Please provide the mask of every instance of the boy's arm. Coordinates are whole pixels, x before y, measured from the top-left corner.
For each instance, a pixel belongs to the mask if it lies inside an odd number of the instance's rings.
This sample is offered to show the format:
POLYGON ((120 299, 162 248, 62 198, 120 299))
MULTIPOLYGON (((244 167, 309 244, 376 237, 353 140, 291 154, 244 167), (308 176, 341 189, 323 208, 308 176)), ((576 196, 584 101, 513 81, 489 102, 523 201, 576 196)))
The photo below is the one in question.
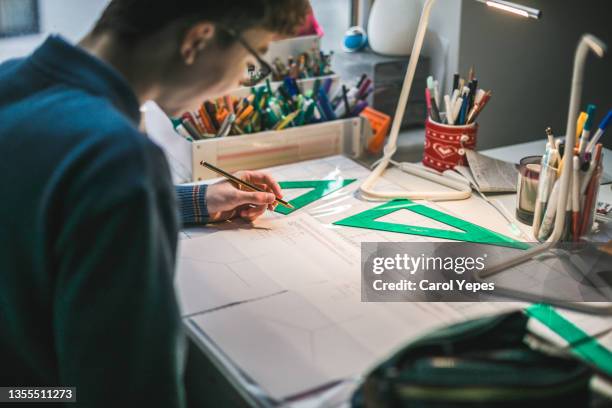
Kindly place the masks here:
POLYGON ((206 195, 207 185, 203 184, 196 185, 176 185, 175 188, 177 196, 180 216, 183 225, 198 224, 206 224, 209 220, 209 214, 207 208, 206 195))

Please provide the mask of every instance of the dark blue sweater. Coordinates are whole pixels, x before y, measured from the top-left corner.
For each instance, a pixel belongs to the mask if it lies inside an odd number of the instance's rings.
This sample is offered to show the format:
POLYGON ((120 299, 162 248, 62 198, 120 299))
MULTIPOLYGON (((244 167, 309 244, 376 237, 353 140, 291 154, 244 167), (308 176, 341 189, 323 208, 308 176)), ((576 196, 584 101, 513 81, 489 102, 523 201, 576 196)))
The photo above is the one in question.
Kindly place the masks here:
POLYGON ((128 85, 117 72, 85 52, 56 37, 51 37, 29 57, 0 64, 0 385, 77 386, 77 400, 91 407, 128 406, 179 407, 185 405, 182 379, 184 342, 173 285, 173 272, 179 220, 177 214, 176 195, 163 152, 135 127, 139 120, 139 104, 128 85))

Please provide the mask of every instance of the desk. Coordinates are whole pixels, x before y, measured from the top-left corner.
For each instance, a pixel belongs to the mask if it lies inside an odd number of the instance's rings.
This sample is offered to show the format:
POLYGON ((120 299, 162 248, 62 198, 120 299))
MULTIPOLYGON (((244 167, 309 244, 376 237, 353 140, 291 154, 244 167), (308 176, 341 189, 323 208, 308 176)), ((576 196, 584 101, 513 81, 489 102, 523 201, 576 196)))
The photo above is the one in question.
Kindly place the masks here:
MULTIPOLYGON (((256 276, 266 264, 269 246, 260 244, 271 237, 264 231, 237 231, 230 234, 251 234, 254 238, 248 252, 265 258, 238 273, 229 269, 224 273, 207 273, 208 267, 200 267, 197 261, 201 260, 212 269, 226 257, 222 252, 231 245, 213 237, 226 236, 217 229, 192 229, 184 231, 179 258, 177 285, 186 328, 190 337, 250 405, 271 406, 287 403, 297 407, 318 406, 324 401, 347 400, 359 375, 393 350, 412 338, 441 325, 486 312, 494 312, 521 305, 506 303, 487 304, 361 303, 355 293, 359 283, 359 269, 354 270, 355 278, 325 276, 336 268, 325 268, 313 254, 314 248, 304 249, 304 257, 285 267, 286 274, 273 276, 256 276), (243 285, 250 289, 243 292, 228 287, 243 285)), ((286 238, 293 243, 307 242, 309 232, 300 233, 300 228, 314 230, 327 240, 320 250, 334 252, 348 264, 358 253, 346 242, 384 241, 387 237, 365 230, 338 230, 330 227, 331 222, 378 204, 358 200, 351 195, 358 188, 358 182, 347 187, 329 202, 306 208, 295 214, 286 238)), ((331 158, 281 167, 272 172, 282 179, 303 178, 306 173, 322 178, 338 172, 346 177, 364 178, 368 170, 345 158, 331 158)), ((480 198, 474 197, 467 200, 435 204, 442 210, 509 236, 509 228, 503 218, 480 198)), ((426 182, 392 169, 385 174, 384 187, 417 188, 426 182)), ((539 153, 541 142, 494 150, 489 154, 516 161, 525 155, 539 153)), ((575 317, 593 329, 612 328, 612 318, 575 317)), ((514 195, 498 197, 512 215, 514 207, 514 195)), ((248 260, 236 256, 234 264, 238 268, 248 260)), ((609 187, 602 188, 602 199, 609 200, 609 187)), ((277 249, 282 255, 284 248, 279 241, 269 241, 280 243, 277 249)), ((423 240, 411 236, 396 240, 423 240)), ((523 232, 530 233, 526 225, 523 232)))

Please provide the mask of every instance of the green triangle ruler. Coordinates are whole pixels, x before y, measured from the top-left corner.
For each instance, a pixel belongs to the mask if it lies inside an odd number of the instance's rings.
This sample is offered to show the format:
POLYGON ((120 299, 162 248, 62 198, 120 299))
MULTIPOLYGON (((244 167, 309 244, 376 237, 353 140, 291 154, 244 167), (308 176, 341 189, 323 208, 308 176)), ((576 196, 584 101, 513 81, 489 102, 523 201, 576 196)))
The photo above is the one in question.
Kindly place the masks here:
POLYGON ((333 223, 335 225, 377 230, 445 239, 509 247, 519 249, 526 249, 530 247, 528 243, 518 241, 469 222, 406 199, 392 201, 333 223), (402 209, 408 210, 460 230, 457 231, 377 221, 382 217, 402 209))
POLYGON ((296 208, 292 209, 278 205, 274 211, 286 215, 309 204, 350 184, 357 179, 339 179, 337 180, 323 180, 301 181, 283 181, 279 182, 282 189, 305 189, 310 188, 312 190, 301 195, 288 202, 296 208))
POLYGON ((612 352, 605 347, 595 338, 590 336, 580 328, 557 312, 553 307, 543 304, 536 304, 527 308, 526 312, 529 316, 538 320, 565 340, 573 353, 604 371, 608 374, 612 376, 612 352))

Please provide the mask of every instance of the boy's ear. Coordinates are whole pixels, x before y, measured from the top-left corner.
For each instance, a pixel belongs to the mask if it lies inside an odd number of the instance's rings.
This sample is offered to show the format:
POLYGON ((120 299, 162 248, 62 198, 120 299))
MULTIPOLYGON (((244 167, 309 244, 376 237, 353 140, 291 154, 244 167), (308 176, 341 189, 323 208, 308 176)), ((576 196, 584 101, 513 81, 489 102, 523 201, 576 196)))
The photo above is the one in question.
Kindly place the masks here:
POLYGON ((198 53, 203 50, 215 35, 216 28, 214 24, 206 22, 202 22, 191 27, 186 33, 180 48, 182 58, 186 65, 193 65, 198 53))

